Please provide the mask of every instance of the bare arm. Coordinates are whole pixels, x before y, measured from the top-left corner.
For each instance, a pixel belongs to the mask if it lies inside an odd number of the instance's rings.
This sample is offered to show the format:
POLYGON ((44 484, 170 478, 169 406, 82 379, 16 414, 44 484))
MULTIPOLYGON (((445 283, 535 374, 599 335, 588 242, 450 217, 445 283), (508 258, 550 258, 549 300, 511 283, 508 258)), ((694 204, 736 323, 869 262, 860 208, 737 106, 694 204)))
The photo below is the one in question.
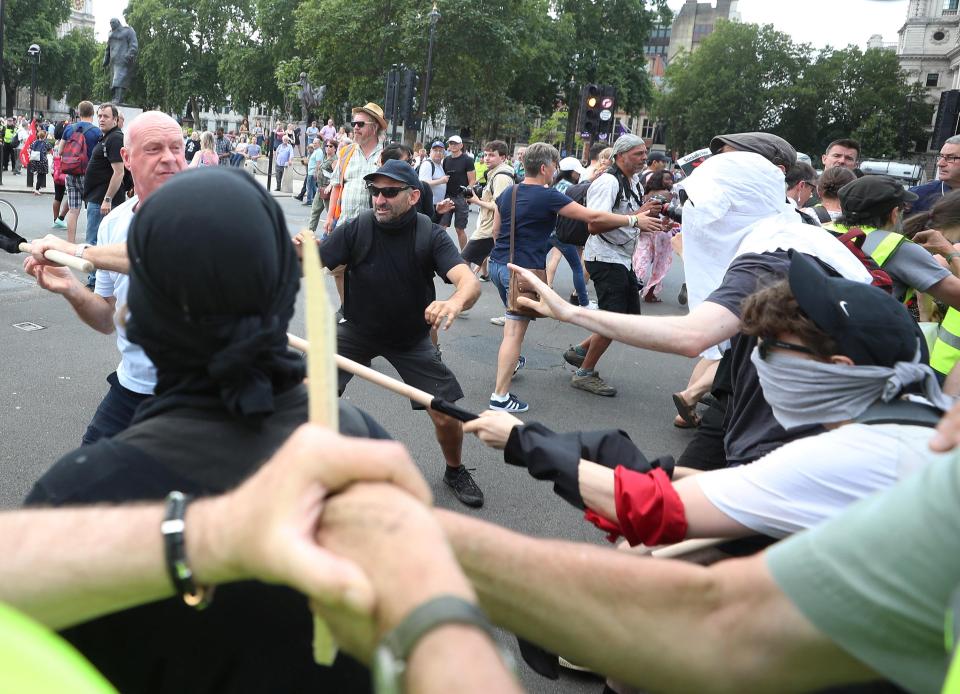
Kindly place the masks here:
POLYGON ((62 295, 70 304, 80 319, 95 330, 105 334, 110 334, 115 330, 114 322, 115 298, 101 296, 86 289, 67 267, 41 265, 31 256, 24 260, 24 271, 36 278, 38 286, 54 293, 62 295))
POLYGON ((111 204, 106 201, 107 197, 113 199, 122 184, 124 176, 124 166, 122 162, 111 162, 112 174, 109 182, 103 203, 101 205, 101 210, 102 214, 108 214, 111 204), (103 212, 103 207, 108 207, 107 212, 103 212))
POLYGON ((960 310, 960 278, 951 274, 927 289, 927 293, 945 303, 951 307, 960 310))
POLYGON ((617 341, 650 350, 693 357, 735 335, 739 329, 739 318, 726 308, 708 301, 703 302, 686 316, 639 316, 600 311, 593 311, 573 306, 567 302, 529 271, 515 267, 534 286, 540 297, 539 302, 521 297, 520 302, 535 309, 543 315, 573 324, 617 341))
POLYGON ((476 590, 482 606, 496 623, 569 659, 628 684, 656 691, 794 691, 815 689, 833 683, 874 680, 876 675, 844 652, 811 625, 780 590, 770 576, 763 555, 724 562, 708 568, 677 561, 651 559, 582 544, 528 538, 490 524, 446 511, 436 511, 460 564, 476 590))
MULTIPOLYGON (((85 249, 80 257, 91 262, 98 269, 129 274, 129 264, 125 242, 112 244, 92 246, 85 249)), ((31 252, 34 259, 41 265, 54 265, 44 257, 43 253, 47 250, 58 250, 75 256, 78 244, 70 243, 54 235, 49 234, 43 238, 31 242, 31 252)))

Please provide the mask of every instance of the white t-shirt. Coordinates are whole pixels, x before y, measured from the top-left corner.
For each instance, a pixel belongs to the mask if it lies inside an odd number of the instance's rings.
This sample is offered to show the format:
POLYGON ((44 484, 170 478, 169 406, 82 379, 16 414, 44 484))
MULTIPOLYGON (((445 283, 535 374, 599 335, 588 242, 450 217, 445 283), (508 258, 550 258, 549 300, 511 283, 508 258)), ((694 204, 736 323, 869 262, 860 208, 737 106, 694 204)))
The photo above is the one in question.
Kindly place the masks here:
POLYGON ((931 453, 927 445, 935 430, 923 426, 888 424, 849 424, 828 432, 788 443, 751 464, 707 472, 694 476, 706 498, 727 516, 760 534, 781 538, 815 526, 837 515, 853 503, 889 487, 931 462, 948 455, 931 453))
MULTIPOLYGON (((420 165, 418 170, 419 174, 419 179, 428 183, 443 177, 446 175, 444 171, 442 161, 439 163, 435 162, 428 156, 420 165)), ((446 183, 441 183, 436 185, 431 185, 435 205, 446 197, 446 183)))
MULTIPOLYGON (((95 293, 106 298, 112 297, 116 299, 114 320, 116 328, 116 337, 117 347, 121 355, 121 361, 116 371, 118 380, 123 387, 140 394, 153 394, 157 382, 156 369, 150 360, 139 346, 132 343, 127 339, 125 329, 118 319, 122 312, 125 316, 129 283, 129 276, 122 273, 97 269, 96 276, 95 293)), ((138 199, 134 197, 112 210, 101 222, 98 233, 98 245, 125 243, 138 199)))

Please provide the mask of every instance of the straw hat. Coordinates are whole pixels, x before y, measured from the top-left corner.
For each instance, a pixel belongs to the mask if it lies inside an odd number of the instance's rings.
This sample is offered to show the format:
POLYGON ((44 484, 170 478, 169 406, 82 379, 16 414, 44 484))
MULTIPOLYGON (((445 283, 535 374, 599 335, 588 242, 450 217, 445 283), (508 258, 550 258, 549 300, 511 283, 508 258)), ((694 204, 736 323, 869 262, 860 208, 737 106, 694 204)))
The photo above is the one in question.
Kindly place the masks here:
POLYGON ((371 102, 361 107, 352 108, 352 114, 356 114, 359 112, 363 112, 375 119, 382 130, 387 130, 387 122, 384 117, 382 108, 376 104, 371 102))

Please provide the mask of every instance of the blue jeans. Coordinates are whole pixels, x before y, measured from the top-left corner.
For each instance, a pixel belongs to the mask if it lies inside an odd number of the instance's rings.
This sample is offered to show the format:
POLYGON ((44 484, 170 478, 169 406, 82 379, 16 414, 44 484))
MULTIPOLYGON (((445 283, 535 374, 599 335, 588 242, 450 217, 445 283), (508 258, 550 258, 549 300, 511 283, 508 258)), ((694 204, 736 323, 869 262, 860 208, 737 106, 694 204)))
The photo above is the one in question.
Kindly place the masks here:
POLYGON ((315 176, 310 175, 306 179, 306 203, 311 206, 317 191, 317 182, 315 176))
MULTIPOLYGON (((494 285, 497 289, 504 307, 507 308, 510 276, 510 271, 506 264, 499 263, 490 259, 488 262, 488 270, 489 276, 494 285)), ((506 311, 504 317, 510 320, 528 321, 532 319, 525 316, 519 316, 506 311)))
POLYGON ((577 293, 578 302, 581 307, 589 305, 589 298, 584 275, 583 268, 576 245, 560 242, 554 233, 549 238, 551 245, 560 251, 570 267, 572 273, 574 286, 577 293))
POLYGON ((98 407, 82 439, 81 445, 91 444, 102 438, 109 438, 126 429, 129 425, 137 408, 141 402, 151 396, 133 392, 124 387, 119 382, 115 371, 106 378, 110 388, 98 407))
MULTIPOLYGON (((87 219, 86 236, 85 240, 87 244, 97 245, 98 231, 100 223, 103 217, 100 210, 100 203, 92 201, 87 203, 87 219)), ((89 274, 87 281, 88 287, 93 287, 95 283, 95 272, 89 274)))

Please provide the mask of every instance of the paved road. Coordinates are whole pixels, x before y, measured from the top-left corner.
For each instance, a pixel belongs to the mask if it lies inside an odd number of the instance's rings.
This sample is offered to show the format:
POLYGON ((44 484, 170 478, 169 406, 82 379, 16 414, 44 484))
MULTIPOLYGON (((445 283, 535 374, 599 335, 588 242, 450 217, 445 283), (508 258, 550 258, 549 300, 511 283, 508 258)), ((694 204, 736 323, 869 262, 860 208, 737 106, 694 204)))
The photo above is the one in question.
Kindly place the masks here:
MULTIPOLYGON (((78 444, 83 431, 106 388, 105 379, 119 361, 112 336, 102 336, 80 323, 64 300, 37 288, 19 267, 23 257, 0 254, 0 343, 4 366, 0 380, 0 433, 5 444, 0 452, 0 508, 14 506, 49 465, 78 444), (27 321, 44 329, 26 332, 14 326, 27 321)), ((670 426, 675 414, 669 394, 684 386, 694 361, 671 355, 663 355, 614 344, 600 363, 600 372, 621 391, 615 398, 598 397, 569 387, 571 371, 561 358, 562 350, 583 336, 581 329, 542 319, 531 326, 523 349, 528 362, 512 389, 532 406, 523 419, 541 421, 559 430, 623 428, 650 457, 681 451, 691 435, 670 426)), ((406 444, 431 484, 438 504, 533 535, 601 543, 600 533, 582 521, 580 514, 517 468, 505 466, 500 456, 471 437, 464 444, 464 459, 486 495, 486 505, 477 512, 461 506, 441 481, 442 460, 428 416, 410 411, 408 402, 354 378, 344 396, 373 415, 395 437, 406 444)), ((467 397, 459 404, 479 412, 486 406, 495 376, 495 360, 502 330, 487 321, 503 311, 493 284, 482 284, 483 296, 467 316, 440 337, 444 359, 459 378, 467 397)), ((49 232, 51 197, 1 192, 0 197, 12 201, 20 212, 20 234, 30 239, 49 232)), ((559 683, 543 680, 521 665, 524 683, 531 692, 597 692, 601 687, 595 680, 565 673, 559 683)), ((643 307, 650 315, 675 315, 684 311, 675 301, 683 273, 677 263, 666 281, 663 304, 643 307)), ((292 198, 279 198, 292 233, 307 222, 310 210, 292 198)), ((556 285, 563 295, 573 288, 568 268, 562 262, 556 285)), ((290 331, 304 335, 303 295, 290 331)), ((373 366, 393 375, 393 369, 380 359, 373 366)), ((438 296, 449 295, 450 288, 438 282, 438 296)))

